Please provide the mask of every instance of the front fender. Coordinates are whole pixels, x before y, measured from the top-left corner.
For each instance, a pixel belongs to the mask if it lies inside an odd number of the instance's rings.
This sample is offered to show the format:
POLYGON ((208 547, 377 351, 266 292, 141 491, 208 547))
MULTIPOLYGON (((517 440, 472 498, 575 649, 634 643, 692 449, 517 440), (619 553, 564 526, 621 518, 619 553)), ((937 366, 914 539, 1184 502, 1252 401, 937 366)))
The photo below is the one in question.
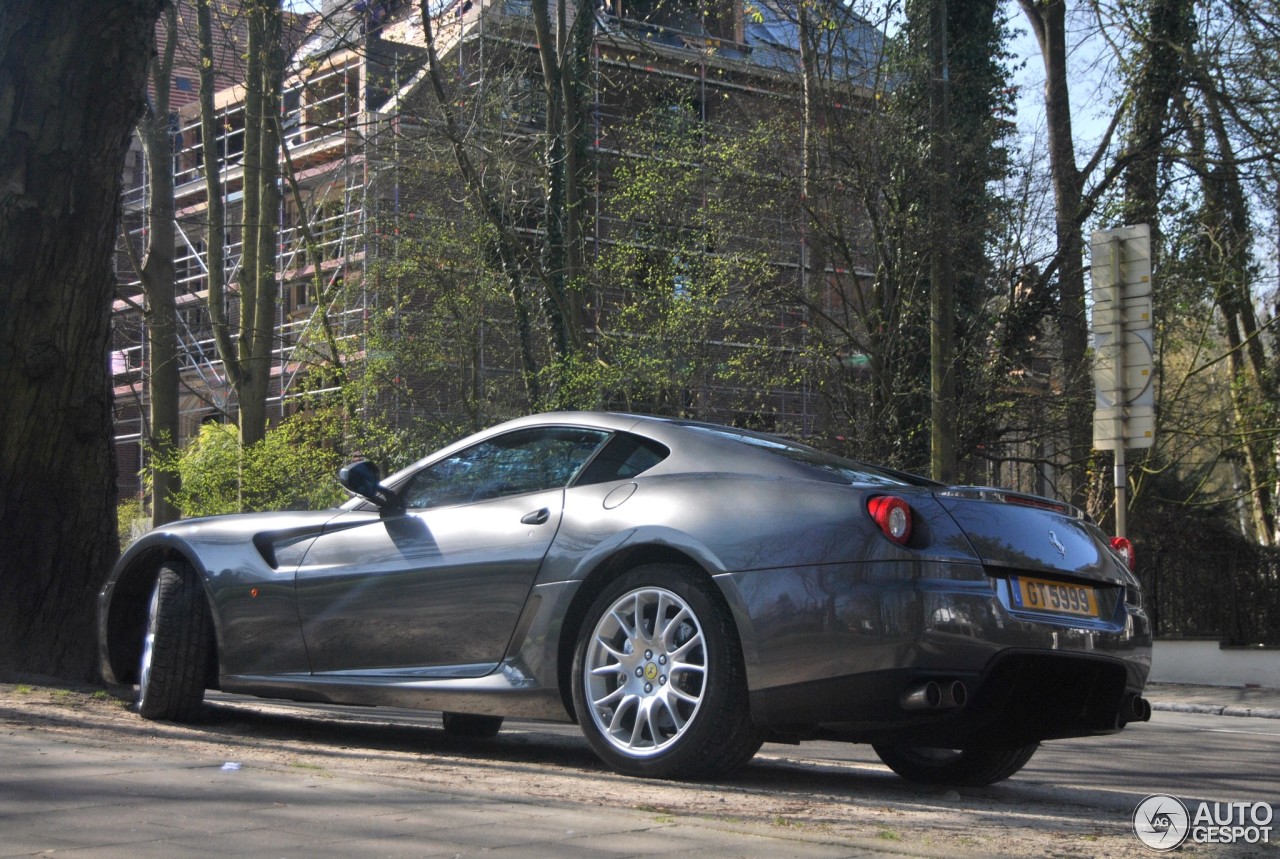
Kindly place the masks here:
POLYGON ((160 567, 167 562, 180 561, 190 564, 197 572, 209 597, 206 581, 196 550, 178 535, 157 531, 148 534, 133 543, 116 564, 99 594, 97 609, 97 633, 100 675, 107 685, 128 685, 136 682, 147 618, 148 604, 160 567))
POLYGON ((301 636, 293 589, 294 569, 314 536, 323 532, 340 512, 332 510, 315 512, 248 514, 178 521, 153 530, 129 547, 117 563, 98 597, 98 635, 101 673, 108 683, 134 683, 145 630, 147 605, 159 568, 168 561, 184 561, 194 569, 204 591, 213 623, 218 667, 222 673, 308 672, 309 666, 301 636))

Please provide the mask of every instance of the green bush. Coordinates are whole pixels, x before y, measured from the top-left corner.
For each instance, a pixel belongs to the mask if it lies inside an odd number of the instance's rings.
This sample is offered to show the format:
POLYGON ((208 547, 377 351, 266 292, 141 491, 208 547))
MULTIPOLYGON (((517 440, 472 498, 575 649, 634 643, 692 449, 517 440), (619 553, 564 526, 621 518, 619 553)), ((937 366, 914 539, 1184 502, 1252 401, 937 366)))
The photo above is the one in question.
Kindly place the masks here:
POLYGON ((150 525, 150 520, 147 515, 142 497, 133 497, 120 501, 117 508, 117 523, 120 548, 122 552, 128 547, 140 532, 150 525))
POLYGON ((294 416, 268 431, 263 440, 248 448, 241 448, 235 426, 215 424, 202 425, 199 435, 176 454, 174 466, 181 478, 181 488, 172 499, 186 517, 262 511, 320 509, 336 506, 349 497, 336 480, 336 472, 343 463, 341 425, 337 419, 328 415, 294 416))

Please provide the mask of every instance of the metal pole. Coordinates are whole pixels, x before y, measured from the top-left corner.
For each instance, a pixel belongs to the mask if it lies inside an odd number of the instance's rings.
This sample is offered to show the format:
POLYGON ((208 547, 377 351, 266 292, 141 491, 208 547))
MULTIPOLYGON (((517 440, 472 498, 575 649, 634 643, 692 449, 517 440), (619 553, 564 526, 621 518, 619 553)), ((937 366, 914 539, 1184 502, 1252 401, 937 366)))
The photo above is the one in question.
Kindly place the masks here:
POLYGON ((1121 269, 1122 257, 1122 242, 1118 236, 1111 239, 1111 273, 1115 290, 1115 306, 1113 310, 1112 340, 1114 360, 1113 402, 1115 426, 1113 433, 1115 440, 1114 454, 1115 536, 1123 538, 1126 534, 1126 500, 1127 480, 1125 450, 1127 442, 1124 416, 1128 404, 1124 372, 1125 334, 1123 290, 1124 281, 1121 269))
POLYGON ((1126 504, 1127 482, 1125 452, 1125 446, 1122 438, 1117 444, 1114 451, 1115 455, 1114 474, 1115 500, 1115 537, 1126 537, 1126 504))

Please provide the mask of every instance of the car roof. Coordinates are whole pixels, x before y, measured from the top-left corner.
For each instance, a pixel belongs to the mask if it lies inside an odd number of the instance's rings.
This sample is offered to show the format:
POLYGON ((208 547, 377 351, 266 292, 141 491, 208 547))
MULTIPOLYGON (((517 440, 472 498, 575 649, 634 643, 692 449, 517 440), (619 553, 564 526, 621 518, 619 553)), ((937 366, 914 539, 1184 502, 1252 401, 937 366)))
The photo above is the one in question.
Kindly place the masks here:
POLYGON ((740 473, 768 477, 836 481, 830 471, 803 461, 809 452, 822 463, 832 460, 854 465, 872 477, 867 482, 927 485, 933 482, 918 476, 826 454, 808 445, 778 436, 716 424, 683 419, 630 413, 599 411, 559 411, 533 414, 504 422, 459 440, 430 454, 407 468, 385 478, 384 483, 393 484, 429 462, 447 457, 474 444, 520 429, 548 426, 582 427, 611 432, 627 432, 648 438, 667 447, 672 452, 653 473, 740 473))

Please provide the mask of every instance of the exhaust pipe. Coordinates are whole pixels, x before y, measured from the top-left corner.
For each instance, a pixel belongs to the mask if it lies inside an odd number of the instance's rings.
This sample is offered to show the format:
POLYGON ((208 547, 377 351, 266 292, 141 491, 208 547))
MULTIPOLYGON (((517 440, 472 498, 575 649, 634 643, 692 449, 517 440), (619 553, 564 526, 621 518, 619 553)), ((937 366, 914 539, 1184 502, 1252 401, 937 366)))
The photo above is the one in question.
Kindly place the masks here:
POLYGON ((942 700, 942 690, 938 683, 931 681, 926 681, 909 688, 903 695, 900 702, 903 709, 914 711, 938 709, 942 700))
POLYGON ((903 709, 913 711, 920 711, 962 708, 967 701, 967 688, 962 681, 949 681, 940 682, 930 680, 918 683, 908 688, 901 698, 900 703, 903 709))
POLYGON ((1146 722, 1150 720, 1152 712, 1150 702, 1141 696, 1136 694, 1127 695, 1121 708, 1118 720, 1118 725, 1122 726, 1131 722, 1146 722))
POLYGON ((941 706, 945 708, 950 707, 963 708, 967 701, 967 688, 963 682, 957 680, 942 685, 942 690, 943 694, 941 706))

